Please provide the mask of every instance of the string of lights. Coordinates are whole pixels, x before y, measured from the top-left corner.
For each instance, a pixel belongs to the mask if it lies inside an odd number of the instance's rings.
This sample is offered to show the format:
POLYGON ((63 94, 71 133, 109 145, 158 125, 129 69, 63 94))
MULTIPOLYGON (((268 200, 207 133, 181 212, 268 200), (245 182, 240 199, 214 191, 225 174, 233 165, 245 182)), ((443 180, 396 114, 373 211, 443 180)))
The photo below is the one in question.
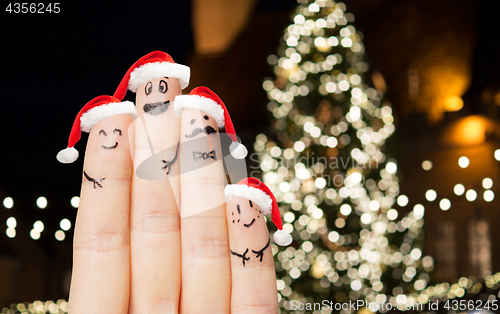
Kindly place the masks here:
MULTIPOLYGON (((66 234, 71 228, 73 224, 71 220, 67 218, 62 218, 59 224, 60 229, 54 232, 54 238, 59 241, 64 241, 66 238, 66 234)), ((11 216, 6 219, 6 228, 5 233, 8 238, 14 238, 18 235, 16 229, 18 224, 17 219, 13 216, 11 216)), ((29 233, 29 236, 34 240, 39 240, 42 234, 45 230, 45 223, 41 220, 36 220, 33 224, 32 228, 29 233)), ((3 200, 3 205, 5 209, 13 211, 8 215, 15 215, 14 206, 14 199, 11 197, 5 197, 3 200)), ((36 199, 36 204, 37 208, 42 209, 47 209, 48 201, 46 197, 41 196, 36 199)), ((72 208, 78 208, 79 204, 79 196, 75 196, 70 199, 69 203, 72 208)))

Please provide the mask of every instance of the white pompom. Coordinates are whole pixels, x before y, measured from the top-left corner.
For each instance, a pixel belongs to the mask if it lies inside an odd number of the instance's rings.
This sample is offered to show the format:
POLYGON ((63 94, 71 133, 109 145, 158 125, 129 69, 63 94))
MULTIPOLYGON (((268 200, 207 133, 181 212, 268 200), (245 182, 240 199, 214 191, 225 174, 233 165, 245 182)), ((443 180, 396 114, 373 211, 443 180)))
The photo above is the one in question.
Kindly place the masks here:
POLYGON ((74 148, 73 147, 69 148, 70 147, 67 148, 62 150, 58 153, 56 157, 59 162, 64 163, 72 163, 77 160, 79 155, 78 151, 74 148))
POLYGON ((248 151, 244 145, 240 143, 236 142, 234 142, 230 145, 229 149, 232 156, 236 159, 242 159, 246 157, 248 153, 248 151))
POLYGON ((282 230, 277 230, 274 234, 274 239, 275 243, 281 246, 285 246, 289 245, 292 241, 293 240, 290 234, 282 230))

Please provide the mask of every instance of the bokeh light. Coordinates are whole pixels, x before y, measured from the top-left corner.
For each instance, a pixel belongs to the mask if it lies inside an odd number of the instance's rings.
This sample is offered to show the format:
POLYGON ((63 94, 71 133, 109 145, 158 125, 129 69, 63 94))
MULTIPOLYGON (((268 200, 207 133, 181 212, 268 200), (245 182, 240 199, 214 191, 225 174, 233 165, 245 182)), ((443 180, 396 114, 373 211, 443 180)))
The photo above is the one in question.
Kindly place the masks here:
POLYGON ((444 211, 446 211, 450 209, 451 207, 451 201, 449 199, 445 198, 444 198, 442 199, 441 199, 439 203, 439 207, 444 211))
POLYGON ((430 202, 434 201, 437 197, 437 194, 435 190, 431 189, 427 190, 425 194, 425 198, 430 202))
POLYGON ((65 218, 60 221, 60 228, 65 231, 67 231, 71 228, 71 224, 70 220, 65 218))
POLYGON ((70 202, 72 207, 77 208, 79 207, 80 198, 79 196, 76 196, 72 197, 70 202))
POLYGON ((42 197, 38 197, 36 201, 36 205, 41 209, 43 209, 47 207, 47 199, 45 197, 41 196, 42 197))
POLYGON ((474 190, 471 189, 466 192, 466 199, 471 202, 475 200, 476 200, 477 196, 477 192, 474 190))
POLYGON ((14 203, 13 199, 10 197, 5 197, 3 201, 3 204, 5 208, 10 209, 13 207, 14 203))
POLYGON ((491 189, 493 185, 493 180, 490 178, 484 178, 482 181, 482 185, 484 189, 491 189))
POLYGON ((464 194, 465 192, 465 187, 461 184, 456 184, 454 187, 454 193, 458 196, 460 196, 464 194))
POLYGON ((464 156, 463 156, 459 158, 458 163, 461 168, 467 168, 469 166, 470 162, 468 158, 464 156))
POLYGON ((427 160, 426 160, 422 162, 422 168, 427 171, 431 170, 433 166, 433 163, 431 161, 427 160))

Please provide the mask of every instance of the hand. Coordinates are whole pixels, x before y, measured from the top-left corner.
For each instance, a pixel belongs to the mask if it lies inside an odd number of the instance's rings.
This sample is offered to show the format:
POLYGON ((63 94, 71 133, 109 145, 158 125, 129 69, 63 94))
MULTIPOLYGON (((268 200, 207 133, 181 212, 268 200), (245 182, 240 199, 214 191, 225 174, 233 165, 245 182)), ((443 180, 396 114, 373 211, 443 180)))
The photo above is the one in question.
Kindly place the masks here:
MULTIPOLYGON (((151 155, 147 143, 143 142, 135 135, 128 132, 132 120, 129 115, 118 115, 100 121, 92 127, 86 149, 80 204, 75 228, 73 273, 70 296, 70 313, 229 313, 278 313, 278 304, 274 265, 269 235, 260 207, 241 197, 234 197, 224 204, 203 212, 180 218, 176 198, 182 205, 189 199, 202 201, 202 194, 194 194, 199 187, 185 188, 192 181, 183 183, 183 175, 165 180, 148 180, 137 177, 133 170, 129 141, 135 144, 132 148, 135 164, 151 155)), ((150 134, 165 134, 162 124, 148 123, 150 134)), ((222 185, 214 193, 223 194, 222 185)), ((160 167, 166 165, 160 161, 160 167)))

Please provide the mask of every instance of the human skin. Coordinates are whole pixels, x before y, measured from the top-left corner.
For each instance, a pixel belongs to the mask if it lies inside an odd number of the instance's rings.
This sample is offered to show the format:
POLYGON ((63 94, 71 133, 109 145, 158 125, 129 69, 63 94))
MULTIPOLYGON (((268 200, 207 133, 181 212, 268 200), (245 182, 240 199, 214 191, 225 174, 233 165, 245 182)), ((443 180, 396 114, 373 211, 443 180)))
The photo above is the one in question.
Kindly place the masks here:
POLYGON ((230 247, 231 251, 231 313, 278 313, 278 301, 276 287, 276 279, 273 256, 270 241, 269 234, 262 211, 257 204, 243 197, 231 197, 226 204, 226 212, 230 247), (245 258, 245 263, 243 264, 242 254, 245 258))
MULTIPOLYGON (((270 237, 259 208, 241 209, 240 223, 233 223, 228 214, 234 212, 234 198, 225 204, 223 171, 220 148, 215 134, 203 134, 187 139, 184 134, 192 134, 193 127, 209 125, 218 130, 216 122, 210 117, 206 120, 204 112, 184 108, 186 125, 182 131, 181 120, 170 109, 151 115, 144 111, 144 104, 164 101, 172 97, 166 93, 144 95, 147 82, 138 88, 137 107, 139 115, 133 124, 129 115, 120 115, 102 120, 92 127, 85 156, 84 170, 95 182, 83 176, 81 198, 75 230, 73 276, 69 303, 71 313, 198 313, 277 313, 278 301, 271 246, 263 249, 270 237), (182 137, 187 150, 194 141, 197 151, 206 153, 215 149, 217 160, 209 158, 195 162, 210 162, 205 166, 183 174, 179 169, 185 160, 181 158, 174 164, 173 175, 166 175, 165 170, 158 167, 166 180, 150 180, 138 178, 134 171, 142 162, 158 154, 161 158, 155 161, 161 167, 163 159, 172 161, 173 153, 170 149, 182 137), (243 267, 241 258, 231 254, 231 251, 242 253, 248 247, 250 260, 243 267), (178 204, 186 204, 187 214, 180 219, 178 204), (175 181, 180 182, 179 197, 175 197, 175 181), (262 260, 251 250, 262 251, 262 260), (249 228, 242 226, 251 222, 258 215, 249 228), (113 131, 118 128, 122 131, 122 136, 113 131), (179 129, 169 127, 177 123, 179 129), (193 203, 198 208, 191 212, 193 203), (100 130, 107 131, 106 137, 100 130)), ((169 86, 174 91, 181 93, 174 80, 169 86)), ((151 81, 152 86, 159 87, 161 77, 151 81)), ((248 200, 242 199, 240 206, 250 206, 248 200)), ((191 150, 186 156, 194 157, 191 150)))
MULTIPOLYGON (((165 180, 151 180, 140 178, 134 174, 132 178, 131 206, 130 215, 131 269, 130 313, 176 313, 179 305, 181 277, 181 250, 179 212, 178 200, 179 196, 179 177, 166 175, 166 171, 162 169, 161 159, 172 160, 176 152, 168 149, 172 147, 176 147, 179 140, 180 120, 173 111, 173 103, 176 96, 181 94, 181 88, 178 79, 161 77, 144 83, 136 90, 136 104, 138 116, 134 124, 134 141, 133 153, 134 167, 138 166, 147 159, 152 157, 152 153, 160 154, 156 168, 151 170, 165 172, 165 180), (154 105, 168 102, 162 108, 154 105)), ((178 167, 177 163, 172 167, 178 167)))
POLYGON ((90 181, 86 176, 82 174, 81 198, 75 228, 75 234, 73 250, 73 268, 71 284, 69 310, 72 313, 124 313, 128 310, 130 279, 129 207, 130 183, 132 164, 129 152, 127 131, 132 119, 128 114, 112 116, 97 123, 91 129, 87 146, 83 171, 93 179, 99 180, 99 186, 90 181), (106 149, 101 146, 111 147, 118 143, 115 149, 106 149), (121 134, 113 130, 121 130, 121 134))
POLYGON ((217 124, 214 119, 202 111, 195 109, 183 109, 181 116, 181 206, 182 262, 183 276, 182 275, 181 313, 228 313, 230 305, 230 271, 228 238, 225 214, 224 183, 224 174, 221 156, 220 141, 217 124), (183 171, 192 168, 193 163, 203 165, 193 171, 183 171), (192 295, 197 295, 197 301, 193 302, 192 295), (208 134, 198 130, 208 130, 208 134), (204 152, 206 159, 202 157, 204 152))

